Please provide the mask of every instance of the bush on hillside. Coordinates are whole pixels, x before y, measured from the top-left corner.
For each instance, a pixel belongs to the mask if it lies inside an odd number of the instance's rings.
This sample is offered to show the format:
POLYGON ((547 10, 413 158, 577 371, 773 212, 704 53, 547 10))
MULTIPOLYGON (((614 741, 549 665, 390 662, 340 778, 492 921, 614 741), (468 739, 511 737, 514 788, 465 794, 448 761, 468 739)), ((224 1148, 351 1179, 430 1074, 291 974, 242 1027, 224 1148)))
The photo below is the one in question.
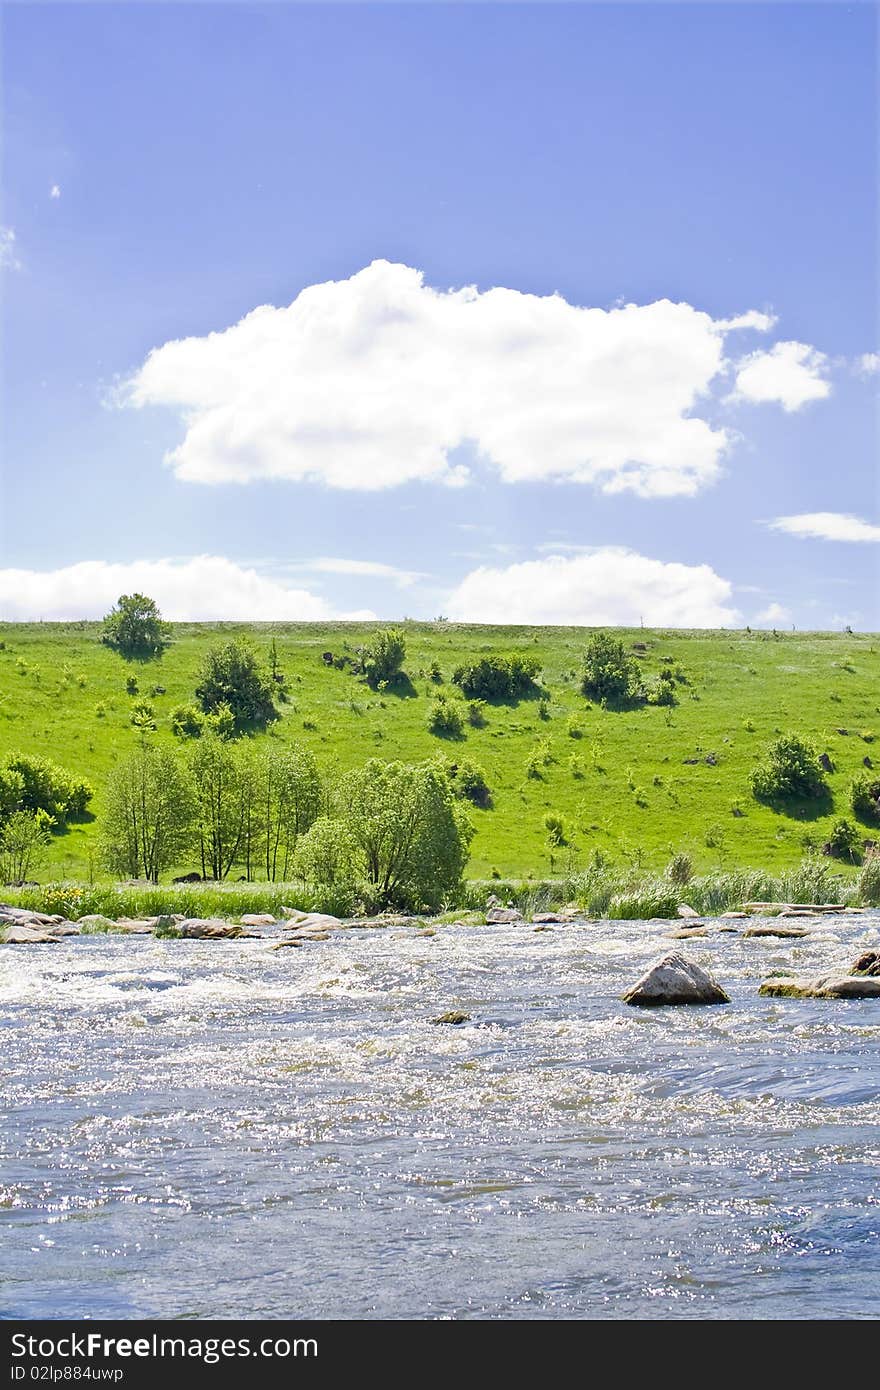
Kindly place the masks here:
POLYGON ((454 793, 459 799, 466 800, 475 806, 486 810, 491 804, 491 791, 486 779, 485 773, 479 765, 467 759, 461 759, 448 766, 447 771, 454 793))
POLYGON ((193 703, 189 703, 177 707, 171 712, 170 719, 171 730, 175 737, 182 739, 197 738, 201 736, 204 726, 204 716, 198 706, 193 703))
POLYGON ((170 638, 170 626, 164 621, 154 600, 142 594, 121 595, 116 604, 105 617, 101 641, 129 659, 147 659, 161 655, 170 638))
POLYGON ((231 712, 236 731, 240 732, 247 727, 261 727, 278 717, 273 700, 273 687, 270 676, 263 670, 252 647, 246 641, 238 639, 212 647, 207 653, 202 663, 195 694, 201 708, 207 714, 214 714, 225 704, 231 712))
POLYGON ((833 826, 824 851, 832 857, 841 859, 851 863, 860 863, 863 856, 861 838, 857 829, 852 823, 843 818, 837 821, 833 826))
POLYGON ((406 654, 406 642, 403 630, 396 628, 381 629, 375 634, 370 642, 359 649, 361 668, 368 683, 374 688, 383 682, 392 683, 401 673, 406 654))
POLYGON ((636 664, 627 653, 622 642, 605 633, 597 633, 589 641, 584 656, 582 682, 582 691, 588 698, 614 705, 623 703, 637 694, 640 687, 640 675, 636 664))
POLYGON ((439 737, 454 739, 462 738, 464 734, 465 713, 461 701, 440 693, 430 704, 427 717, 427 726, 430 732, 439 737))
POLYGON ((0 775, 0 788, 5 783, 6 787, 20 786, 14 809, 28 811, 32 814, 43 811, 60 827, 70 820, 83 815, 94 793, 90 783, 59 767, 46 757, 13 753, 7 757, 0 775))
POLYGON ((853 779, 850 790, 850 801, 853 812, 859 819, 870 824, 880 823, 880 776, 867 772, 858 775, 853 779))
POLYGON ((33 814, 27 811, 16 811, 7 820, 0 831, 0 880, 4 883, 17 883, 27 880, 44 859, 51 837, 46 821, 45 813, 33 814))
POLYGON ((810 799, 821 798, 828 790, 815 748, 807 741, 794 734, 785 734, 776 739, 767 749, 763 760, 753 770, 750 778, 753 794, 757 799, 768 801, 798 798, 810 799))
POLYGON ((474 663, 457 667, 451 679, 460 688, 464 695, 472 699, 503 701, 514 701, 536 695, 539 690, 537 680, 541 671, 541 664, 537 657, 515 653, 511 654, 486 656, 474 663))

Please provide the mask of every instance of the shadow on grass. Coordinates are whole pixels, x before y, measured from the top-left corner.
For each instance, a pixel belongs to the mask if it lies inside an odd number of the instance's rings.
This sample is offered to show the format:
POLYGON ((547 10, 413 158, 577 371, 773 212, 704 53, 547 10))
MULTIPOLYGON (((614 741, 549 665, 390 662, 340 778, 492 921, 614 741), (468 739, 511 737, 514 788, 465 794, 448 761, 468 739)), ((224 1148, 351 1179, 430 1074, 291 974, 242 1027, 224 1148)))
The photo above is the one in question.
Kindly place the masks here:
POLYGON ((829 816, 834 808, 833 796, 829 788, 824 788, 818 795, 809 798, 787 797, 754 797, 757 801, 775 813, 800 822, 810 822, 829 816))

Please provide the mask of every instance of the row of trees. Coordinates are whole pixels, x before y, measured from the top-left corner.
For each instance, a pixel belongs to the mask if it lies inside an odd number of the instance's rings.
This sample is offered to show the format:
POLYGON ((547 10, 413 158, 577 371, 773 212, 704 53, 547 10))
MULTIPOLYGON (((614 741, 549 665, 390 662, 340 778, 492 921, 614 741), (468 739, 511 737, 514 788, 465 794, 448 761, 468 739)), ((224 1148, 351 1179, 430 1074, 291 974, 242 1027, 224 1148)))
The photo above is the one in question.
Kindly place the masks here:
POLYGON ((161 874, 196 853, 203 877, 223 880, 238 866, 246 876, 284 881, 296 877, 321 885, 346 888, 371 905, 436 908, 453 896, 461 881, 472 831, 444 764, 438 761, 413 765, 375 760, 329 784, 323 782, 311 753, 305 748, 268 749, 229 742, 209 732, 184 755, 146 740, 110 777, 101 837, 104 861, 113 873, 158 881, 161 874))

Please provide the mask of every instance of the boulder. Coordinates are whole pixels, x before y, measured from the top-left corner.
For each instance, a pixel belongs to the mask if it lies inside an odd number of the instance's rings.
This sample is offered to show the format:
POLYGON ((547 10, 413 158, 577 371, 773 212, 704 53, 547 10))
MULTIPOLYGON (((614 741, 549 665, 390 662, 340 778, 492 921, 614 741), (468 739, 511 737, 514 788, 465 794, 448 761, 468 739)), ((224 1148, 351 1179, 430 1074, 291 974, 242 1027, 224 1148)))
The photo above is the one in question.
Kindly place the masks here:
POLYGON ((33 926, 25 924, 11 925, 0 929, 4 933, 2 939, 5 944, 59 944, 61 936, 48 927, 33 926))
POLYGON ((677 916, 682 919, 699 919, 700 914, 688 904, 679 904, 677 908, 677 916))
POLYGON ((704 938, 709 935, 708 931, 699 925, 688 928, 682 928, 669 933, 670 939, 684 940, 694 938, 704 938))
POLYGON ((239 919, 242 925, 251 926, 275 925, 276 918, 270 913, 254 913, 252 914, 243 914, 239 919))
POLYGON ((672 952, 653 965, 622 997, 625 1004, 641 1006, 717 1004, 730 1002, 727 994, 704 969, 677 952, 672 952))
POLYGON ((517 909, 509 908, 492 908, 487 911, 486 918, 487 924, 496 924, 521 923, 524 919, 522 914, 517 909))
POLYGON ((202 876, 197 870, 183 875, 172 878, 172 883, 193 883, 202 882, 202 876))
POLYGON ((220 919, 185 919, 178 924, 178 930, 181 937, 185 939, 206 939, 210 940, 225 939, 231 939, 254 936, 239 925, 233 924, 220 919))
POLYGON ((870 949, 863 952, 854 962, 850 970, 850 974, 864 976, 880 976, 880 950, 870 949))
POLYGON ((759 994, 763 996, 808 999, 843 999, 880 998, 880 978, 867 976, 839 975, 831 974, 808 979, 785 976, 772 977, 761 984, 759 994))
POLYGON ((283 917, 293 921, 301 919, 309 915, 302 910, 287 906, 282 905, 280 910, 283 917))
POLYGON ((727 911, 719 915, 722 919, 733 920, 739 920, 748 918, 749 914, 744 911, 727 911))
POLYGON ((798 938, 805 937, 810 934, 806 928, 780 925, 758 925, 747 928, 742 934, 744 938, 760 937, 777 938, 798 938))
POLYGON ((533 914, 531 920, 533 924, 546 924, 559 923, 565 920, 562 916, 556 913, 547 912, 533 914))
POLYGON ((288 930, 302 931, 310 929, 324 931, 331 928, 343 926, 341 919, 330 914, 314 913, 307 914, 298 914, 296 918, 287 918, 282 925, 288 930))
POLYGON ((327 940, 331 938, 331 933, 327 931, 313 928, 295 930, 290 933, 287 939, 302 942, 327 940))
POLYGON ((471 1016, 466 1013, 458 1011, 450 1011, 431 1020, 431 1024, 438 1025, 444 1024, 453 1025, 459 1025, 464 1023, 470 1021, 471 1016))
POLYGON ((16 925, 49 926, 63 924, 67 919, 59 915, 50 915, 23 908, 0 904, 0 924, 5 923, 16 925))

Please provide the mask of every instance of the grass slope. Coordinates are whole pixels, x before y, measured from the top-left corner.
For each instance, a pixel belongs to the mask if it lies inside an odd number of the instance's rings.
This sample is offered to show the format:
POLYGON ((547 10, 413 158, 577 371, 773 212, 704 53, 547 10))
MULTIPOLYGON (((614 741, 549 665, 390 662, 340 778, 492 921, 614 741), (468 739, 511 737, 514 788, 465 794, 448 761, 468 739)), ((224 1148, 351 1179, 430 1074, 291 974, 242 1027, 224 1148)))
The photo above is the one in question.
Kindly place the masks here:
POLYGON ((588 703, 580 692, 581 661, 589 630, 572 628, 518 628, 406 623, 408 683, 395 691, 378 694, 352 675, 325 665, 320 654, 356 646, 381 624, 175 624, 173 645, 156 662, 127 662, 99 643, 99 624, 0 624, 0 755, 13 749, 42 753, 94 782, 94 819, 57 836, 42 878, 98 878, 97 833, 108 772, 138 741, 129 717, 134 700, 148 698, 156 710, 160 739, 175 743, 167 719, 174 706, 191 700, 200 661, 211 643, 246 635, 264 657, 274 636, 291 697, 265 739, 307 744, 330 777, 373 756, 418 760, 435 753, 468 757, 483 766, 493 794, 493 808, 472 812, 477 827, 469 870, 471 876, 545 874, 576 869, 595 848, 657 868, 676 850, 688 850, 701 870, 742 864, 781 869, 802 857, 805 835, 821 844, 836 817, 851 817, 847 788, 867 755, 880 762, 880 641, 876 635, 619 630, 649 676, 669 657, 688 675, 675 707, 609 711, 588 703), (488 707, 486 725, 456 742, 437 738, 426 729, 431 698, 447 688, 455 665, 488 652, 516 650, 540 656, 549 693, 548 719, 541 719, 537 700, 488 707), (833 759, 833 808, 818 819, 807 805, 786 816, 756 803, 749 794, 748 773, 774 734, 791 730, 808 736, 833 759), (571 832, 571 846, 551 853, 542 821, 548 809, 564 814, 571 832), (438 687, 424 673, 437 661, 446 682, 438 687), (525 765, 537 750, 541 776, 528 778, 525 765), (138 677, 139 695, 126 693, 126 678, 138 677))

